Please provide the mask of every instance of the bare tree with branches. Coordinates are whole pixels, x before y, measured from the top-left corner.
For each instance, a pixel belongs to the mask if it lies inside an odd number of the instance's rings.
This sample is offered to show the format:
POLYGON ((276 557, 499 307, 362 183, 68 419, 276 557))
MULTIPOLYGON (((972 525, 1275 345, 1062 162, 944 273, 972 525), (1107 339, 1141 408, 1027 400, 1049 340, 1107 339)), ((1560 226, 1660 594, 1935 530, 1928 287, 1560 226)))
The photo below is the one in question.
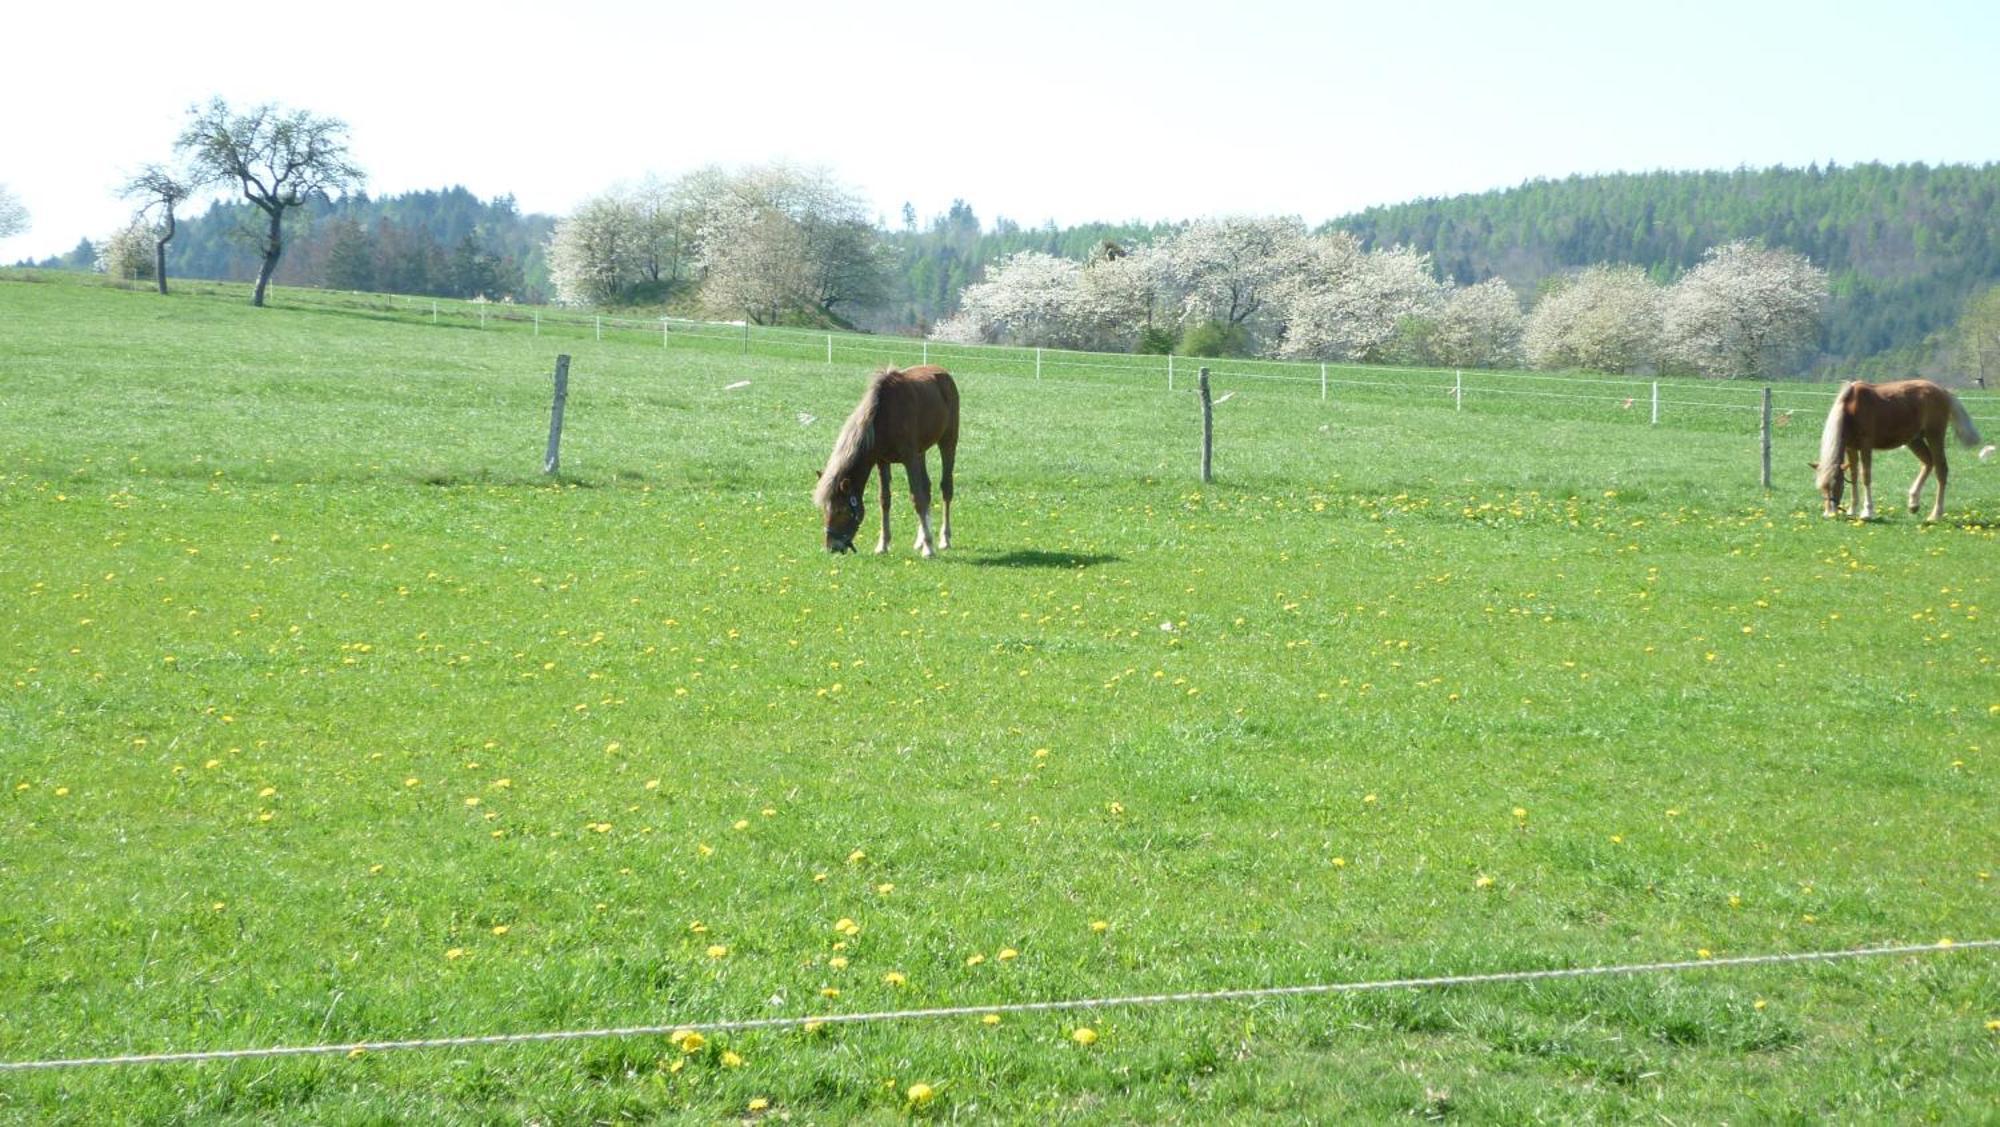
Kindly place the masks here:
POLYGON ((169 291, 165 248, 176 232, 176 206, 190 196, 193 188, 190 178, 158 164, 149 164, 125 183, 121 195, 141 201, 139 216, 143 219, 156 210, 159 216, 151 226, 155 256, 155 276, 158 292, 164 295, 169 291))
POLYGON ((249 202, 265 214, 267 223, 261 246, 262 262, 251 305, 261 306, 283 249, 282 225, 285 213, 315 196, 344 191, 362 184, 366 176, 349 156, 344 121, 264 104, 238 115, 220 97, 205 106, 191 108, 189 124, 176 143, 176 149, 188 155, 199 181, 236 184, 249 202))

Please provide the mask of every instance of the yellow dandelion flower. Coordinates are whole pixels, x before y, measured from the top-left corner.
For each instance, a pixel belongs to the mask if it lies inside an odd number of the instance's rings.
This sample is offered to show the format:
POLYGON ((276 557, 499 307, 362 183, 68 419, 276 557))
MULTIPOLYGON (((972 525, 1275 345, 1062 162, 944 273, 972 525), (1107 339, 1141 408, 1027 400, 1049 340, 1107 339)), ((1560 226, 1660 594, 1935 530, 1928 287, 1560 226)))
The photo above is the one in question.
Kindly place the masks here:
POLYGON ((707 931, 707 926, 701 920, 693 920, 689 926, 689 930, 693 933, 700 934, 707 931))
POLYGON ((468 796, 464 801, 464 805, 469 808, 480 806, 482 800, 477 796, 468 796))
POLYGON ((891 971, 884 974, 882 981, 887 985, 896 986, 901 986, 906 984, 907 980, 907 976, 903 973, 899 971, 891 971))
POLYGON ((982 964, 986 961, 986 955, 979 953, 974 953, 965 960, 966 967, 975 967, 982 964))
POLYGON ((1088 1027, 1080 1027, 1071 1034, 1071 1040, 1079 1045, 1088 1047, 1096 1043, 1098 1036, 1094 1030, 1088 1027))
POLYGON ((1518 820, 1526 820, 1528 813, 1524 807, 1516 806, 1512 808, 1512 816, 1518 820))
POLYGON ((1347 863, 1346 859, 1342 857, 1337 856, 1332 859, 1331 864, 1336 868, 1342 868, 1346 867, 1347 863))
POLYGON ((1362 801, 1366 804, 1370 805, 1377 804, 1378 800, 1377 795, 1373 793, 1369 793, 1364 796, 1362 801))
POLYGON ((847 864, 858 864, 865 860, 867 855, 863 850, 857 848, 851 852, 847 859, 847 864))
POLYGON ((808 1034, 816 1034, 823 1031, 826 1027, 826 1023, 822 1021, 807 1021, 802 1028, 804 1032, 808 1034))
POLYGON ((649 790, 655 790, 659 788, 660 784, 660 779, 649 779, 644 785, 644 789, 649 790))
POLYGON ((826 987, 822 987, 820 991, 821 996, 831 999, 839 997, 840 993, 839 988, 830 986, 826 987))
POLYGON ((1985 1029, 1990 1032, 2000 1032, 2000 1018, 1994 1020, 1990 1020, 1985 1023, 1985 1029))
POLYGON ((415 787, 420 785, 420 780, 415 777, 409 777, 404 780, 404 785, 407 787, 415 787))
POLYGON ((740 1068, 744 1063, 744 1058, 734 1051, 725 1051, 721 1057, 721 1064, 727 1068, 740 1068))
POLYGON ((220 759, 211 758, 204 762, 203 767, 211 770, 217 768, 220 763, 220 759))
POLYGON ((503 925, 496 925, 491 929, 491 933, 495 936, 503 936, 509 933, 510 929, 509 925, 501 924, 503 925))
POLYGON ((770 1104, 770 1100, 765 1097, 755 1097, 748 1101, 747 1108, 748 1112, 761 1112, 769 1108, 770 1104))
POLYGON ((1699 948, 1696 953, 1698 958, 1703 959, 1708 959, 1712 957, 1711 951, 1706 948, 1699 948))
POLYGON ((1481 889, 1485 889, 1491 887, 1494 882, 1490 876, 1481 873, 1476 879, 1474 883, 1476 888, 1481 889))
POLYGON ((263 788, 259 791, 259 797, 266 798, 274 796, 276 792, 275 788, 267 786, 263 788))
POLYGON ((1103 933, 1107 931, 1110 925, 1107 920, 1092 920, 1089 926, 1092 933, 1103 933))
POLYGON ((712 944, 706 950, 707 956, 711 959, 722 959, 729 953, 729 949, 726 945, 718 944, 712 944))
POLYGON ((445 957, 449 960, 457 960, 464 956, 465 952, 463 948, 454 947, 445 951, 445 957))
POLYGON ((705 1036, 696 1030, 680 1030, 670 1035, 670 1042, 676 1045, 682 1053, 691 1055, 700 1051, 707 1044, 705 1036))
POLYGON ((1013 960, 1018 957, 1018 950, 1011 948, 1004 948, 997 954, 997 958, 1003 961, 1013 960))
POLYGON ((1767 1000, 1758 997, 1753 1003, 1753 1009, 1760 1011, 1764 1010, 1767 1006, 1767 1000))
POLYGON ((911 1085, 907 1090, 906 1095, 909 1103, 916 1106, 921 1106, 929 1102, 934 1098, 935 1092, 931 1085, 919 1082, 911 1085))
POLYGON ((844 970, 849 964, 849 960, 843 956, 835 956, 829 959, 828 964, 831 969, 838 970, 844 970))
POLYGON ((988 1013, 981 1018, 982 1024, 989 1026, 996 1026, 1000 1024, 1002 1020, 1001 1015, 994 1013, 988 1013))
POLYGON ((66 786, 60 786, 55 789, 54 794, 59 797, 64 797, 68 796, 70 792, 70 788, 66 786))
POLYGON ((739 831, 745 830, 749 827, 750 823, 747 819, 739 819, 732 824, 732 830, 739 831))
POLYGON ((895 885, 889 882, 884 882, 876 886, 876 890, 879 895, 888 895, 894 891, 895 885))

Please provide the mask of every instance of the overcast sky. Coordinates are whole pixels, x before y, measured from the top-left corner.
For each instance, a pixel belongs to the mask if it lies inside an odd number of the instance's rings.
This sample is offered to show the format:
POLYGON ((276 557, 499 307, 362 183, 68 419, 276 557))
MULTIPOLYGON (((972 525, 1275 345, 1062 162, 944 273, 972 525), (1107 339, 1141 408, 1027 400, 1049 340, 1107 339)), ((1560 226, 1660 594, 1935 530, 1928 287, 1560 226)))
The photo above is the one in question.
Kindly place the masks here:
POLYGON ((984 221, 1178 220, 1220 214, 1296 214, 1313 223, 1377 204, 1474 192, 1576 173, 1864 162, 1995 162, 2000 153, 2000 3, 1614 3, 1088 2, 709 3, 692 12, 673 2, 461 5, 411 2, 248 7, 70 2, 22 4, 0 22, 0 181, 30 209, 32 230, 0 242, 0 263, 55 254, 115 229, 130 211, 114 190, 141 163, 165 159, 191 105, 219 95, 238 107, 268 101, 343 119, 374 194, 462 185, 483 198, 512 193, 524 210, 561 214, 616 183, 698 168, 782 160, 827 167, 894 224, 907 200, 924 220, 964 198, 984 221))

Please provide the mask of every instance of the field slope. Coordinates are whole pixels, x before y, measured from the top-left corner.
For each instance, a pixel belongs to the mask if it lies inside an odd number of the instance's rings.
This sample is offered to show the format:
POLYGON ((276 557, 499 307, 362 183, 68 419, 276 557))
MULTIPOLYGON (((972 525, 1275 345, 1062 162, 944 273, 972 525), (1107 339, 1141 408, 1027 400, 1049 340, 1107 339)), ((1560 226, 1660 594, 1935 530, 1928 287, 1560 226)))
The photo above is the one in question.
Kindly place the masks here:
MULTIPOLYGON (((1030 379, 954 362, 966 407, 953 550, 918 561, 904 501, 889 556, 825 556, 806 494, 865 370, 692 347, 457 328, 213 294, 159 295, 0 276, 0 1061, 617 1026, 1317 983, 1999 937, 2000 799, 2000 471, 1958 451, 1947 522, 1928 527, 1894 509, 1915 460, 1884 455, 1881 522, 1822 521, 1804 470, 1814 427, 1779 432, 1777 490, 1758 489, 1751 424, 1650 428, 1632 412, 1316 399, 1310 390, 1247 384, 1218 409, 1218 482, 1194 483, 1194 401, 1149 385, 1030 379), (553 354, 574 355, 561 482, 539 475, 553 354)), ((0 1075, 0 1120, 306 1122, 928 1117, 1007 1121, 1379 1119, 1981 1119, 2000 1095, 2000 959, 1970 951, 1918 957, 1366 996, 1129 1008, 667 1038, 0 1075)))

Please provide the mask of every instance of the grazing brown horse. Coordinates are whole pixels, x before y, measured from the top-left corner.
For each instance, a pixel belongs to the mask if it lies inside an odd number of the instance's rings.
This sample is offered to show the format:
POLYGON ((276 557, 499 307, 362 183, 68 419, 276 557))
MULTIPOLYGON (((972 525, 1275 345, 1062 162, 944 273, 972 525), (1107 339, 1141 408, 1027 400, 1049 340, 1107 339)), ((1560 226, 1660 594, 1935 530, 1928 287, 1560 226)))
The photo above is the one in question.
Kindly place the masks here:
POLYGON ((1963 405, 1951 392, 1928 380, 1914 379, 1875 385, 1851 381, 1840 390, 1826 419, 1818 462, 1812 463, 1825 504, 1824 516, 1838 516, 1844 489, 1851 473, 1856 487, 1851 507, 1861 519, 1873 519, 1872 451, 1908 445, 1922 466, 1908 494, 1909 511, 1917 512, 1923 483, 1935 471, 1937 482, 1935 499, 1928 520, 1942 518, 1948 469, 1944 438, 1948 421, 1964 446, 1978 446, 1982 439, 1963 405))
POLYGON ((880 469, 882 526, 875 552, 886 552, 890 541, 891 465, 900 464, 905 468, 919 525, 915 548, 927 557, 934 553, 930 520, 930 481, 925 462, 926 450, 937 445, 941 454, 943 517, 936 548, 950 547, 954 461, 959 432, 959 397, 954 381, 944 368, 929 365, 902 370, 888 367, 874 374, 861 400, 843 426, 813 495, 824 516, 826 546, 830 552, 851 551, 865 511, 863 495, 871 469, 880 469))

